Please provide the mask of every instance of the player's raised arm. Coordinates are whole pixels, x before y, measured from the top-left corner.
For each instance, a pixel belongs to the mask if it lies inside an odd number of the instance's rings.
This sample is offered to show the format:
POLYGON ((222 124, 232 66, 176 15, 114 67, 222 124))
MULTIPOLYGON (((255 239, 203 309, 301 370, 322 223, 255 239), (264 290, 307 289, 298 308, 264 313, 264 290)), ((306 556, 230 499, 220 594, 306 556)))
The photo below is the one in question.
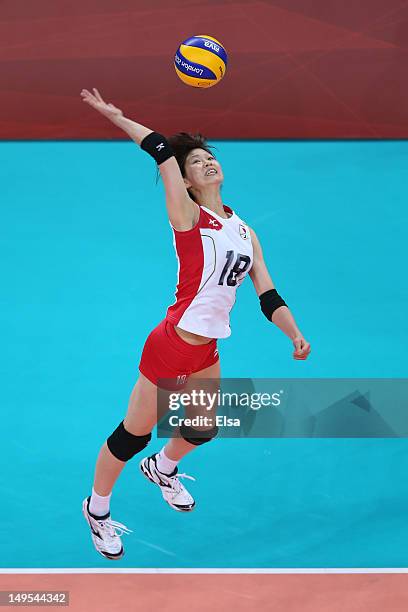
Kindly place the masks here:
POLYGON ((264 260, 261 246, 259 240, 254 231, 250 228, 253 250, 253 265, 249 273, 251 279, 260 301, 261 310, 268 320, 275 324, 292 340, 295 350, 292 356, 296 359, 301 360, 305 360, 310 352, 310 345, 305 339, 299 330, 292 314, 284 301, 276 290, 264 260))
POLYGON ((196 214, 197 204, 189 197, 180 169, 172 151, 164 136, 136 122, 125 117, 122 111, 111 103, 106 103, 97 89, 93 88, 93 93, 85 89, 82 90, 81 95, 84 101, 111 121, 118 127, 123 130, 143 149, 154 157, 159 167, 165 188, 167 209, 170 222, 176 230, 184 231, 192 228, 196 214))

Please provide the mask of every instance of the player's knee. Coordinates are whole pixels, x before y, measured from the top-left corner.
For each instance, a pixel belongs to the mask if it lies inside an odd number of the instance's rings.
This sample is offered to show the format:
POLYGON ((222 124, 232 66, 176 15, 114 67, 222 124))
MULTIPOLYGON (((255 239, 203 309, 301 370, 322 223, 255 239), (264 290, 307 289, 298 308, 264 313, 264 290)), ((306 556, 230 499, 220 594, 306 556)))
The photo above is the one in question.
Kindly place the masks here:
POLYGON ((111 453, 118 459, 125 462, 129 460, 136 454, 145 448, 151 439, 151 433, 140 436, 134 435, 126 430, 122 421, 116 429, 107 439, 107 445, 111 453))
POLYGON ((218 427, 215 425, 212 429, 199 431, 189 426, 185 426, 184 423, 180 427, 180 434, 185 440, 191 444, 198 446, 211 441, 218 433, 218 427))

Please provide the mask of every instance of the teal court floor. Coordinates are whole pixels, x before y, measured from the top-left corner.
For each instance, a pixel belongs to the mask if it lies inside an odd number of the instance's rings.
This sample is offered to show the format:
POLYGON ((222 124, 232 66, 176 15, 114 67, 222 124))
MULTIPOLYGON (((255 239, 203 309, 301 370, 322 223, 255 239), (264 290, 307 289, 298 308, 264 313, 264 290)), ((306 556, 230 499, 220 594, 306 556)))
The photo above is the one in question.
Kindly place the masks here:
MULTIPOLYGON (((130 392, 138 376, 138 362, 145 338, 173 301, 177 270, 161 181, 156 187, 154 162, 132 142, 0 142, 1 358, 2 468, 0 472, 3 568, 107 567, 108 562, 95 553, 81 511, 81 501, 90 492, 95 460, 101 444, 124 416, 130 392)), ((232 337, 219 343, 224 377, 407 377, 407 232, 406 177, 408 142, 295 142, 217 141, 215 152, 224 170, 223 199, 257 232, 273 279, 313 349, 307 362, 293 361, 291 342, 262 316, 249 277, 239 290, 231 321, 232 337)), ((173 512, 139 473, 137 457, 125 467, 112 496, 112 516, 134 531, 125 541, 127 555, 114 567, 223 567, 230 568, 408 567, 408 445, 406 439, 220 439, 186 457, 181 469, 197 479, 190 485, 198 506, 190 516, 173 512)), ((153 438, 150 450, 160 449, 161 441, 153 438)))

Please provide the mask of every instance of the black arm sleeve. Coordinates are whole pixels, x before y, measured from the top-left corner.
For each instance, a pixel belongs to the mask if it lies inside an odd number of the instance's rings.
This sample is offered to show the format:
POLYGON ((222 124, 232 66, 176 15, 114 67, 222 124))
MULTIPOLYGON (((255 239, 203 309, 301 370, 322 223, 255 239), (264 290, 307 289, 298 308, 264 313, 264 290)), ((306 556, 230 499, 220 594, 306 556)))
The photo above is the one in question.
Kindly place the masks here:
POLYGON ((173 151, 171 147, 164 136, 156 132, 152 132, 141 141, 140 147, 152 156, 155 160, 158 165, 159 165, 174 155, 173 151))
POLYGON ((277 293, 276 289, 272 289, 265 292, 259 296, 261 310, 268 320, 271 321, 273 312, 281 306, 287 306, 287 305, 280 295, 277 293))

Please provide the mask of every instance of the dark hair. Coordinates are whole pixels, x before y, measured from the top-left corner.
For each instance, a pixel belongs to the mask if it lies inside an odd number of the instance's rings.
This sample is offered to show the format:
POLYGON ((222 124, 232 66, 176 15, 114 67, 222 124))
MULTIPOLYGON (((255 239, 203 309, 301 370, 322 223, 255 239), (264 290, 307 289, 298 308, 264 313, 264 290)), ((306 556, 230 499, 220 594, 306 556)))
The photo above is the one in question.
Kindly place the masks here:
MULTIPOLYGON (((173 151, 177 162, 180 168, 182 176, 185 177, 185 162, 188 155, 193 149, 199 148, 203 149, 210 154, 213 155, 210 149, 215 147, 208 144, 206 138, 200 133, 192 134, 184 132, 181 132, 166 138, 173 151)), ((159 168, 157 167, 156 185, 157 184, 160 174, 159 168)), ((193 200, 196 201, 194 196, 188 188, 188 193, 193 200)))

